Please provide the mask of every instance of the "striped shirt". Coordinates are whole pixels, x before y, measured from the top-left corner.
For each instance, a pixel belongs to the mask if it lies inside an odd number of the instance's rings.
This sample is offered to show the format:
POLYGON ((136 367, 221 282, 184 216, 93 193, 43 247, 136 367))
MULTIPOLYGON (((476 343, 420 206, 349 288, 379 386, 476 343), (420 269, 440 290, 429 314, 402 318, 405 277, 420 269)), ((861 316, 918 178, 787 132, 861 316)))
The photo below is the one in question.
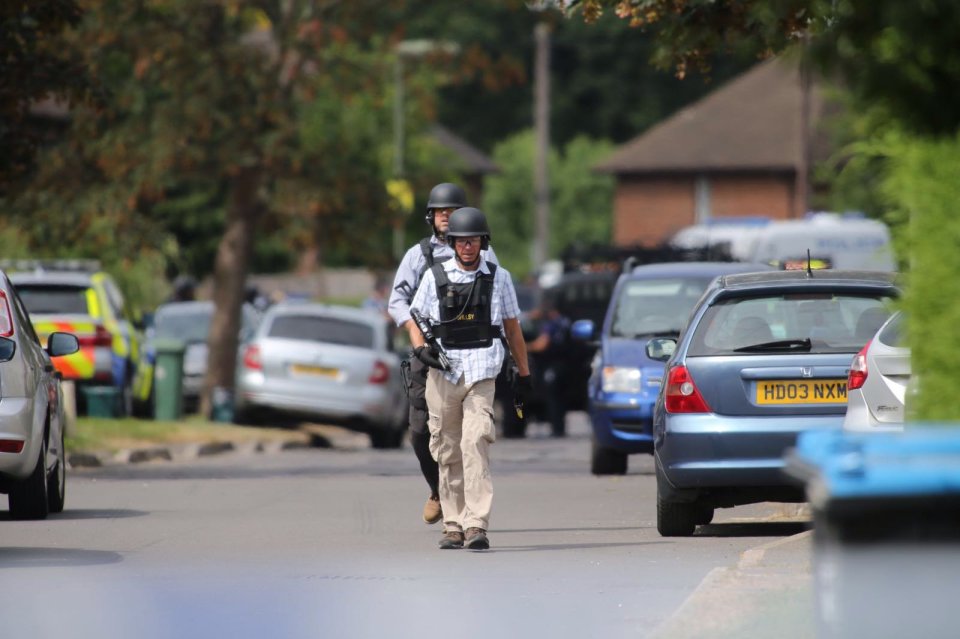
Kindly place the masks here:
MULTIPOLYGON (((403 326, 410 318, 409 307, 420 282, 421 274, 426 266, 426 260, 418 243, 413 245, 405 254, 398 268, 388 304, 388 312, 398 326, 403 326)), ((431 236, 430 241, 435 264, 454 257, 453 249, 447 244, 441 241, 435 236, 431 236)), ((481 252, 481 258, 494 264, 500 265, 492 248, 481 252)))
MULTIPOLYGON (((490 347, 485 348, 463 349, 445 349, 452 365, 452 371, 442 373, 450 383, 456 384, 463 374, 466 385, 470 385, 482 380, 495 378, 499 373, 506 352, 501 339, 494 339, 490 347)), ((491 315, 491 323, 502 327, 504 319, 519 318, 520 312, 511 276, 505 268, 498 267, 495 272, 492 292, 491 315)), ((434 324, 440 321, 439 304, 435 277, 432 271, 427 270, 410 306, 418 310, 434 324)), ((443 262, 442 266, 450 282, 456 284, 472 282, 479 271, 489 275, 490 270, 486 262, 482 260, 478 271, 465 271, 458 267, 455 259, 443 262)))

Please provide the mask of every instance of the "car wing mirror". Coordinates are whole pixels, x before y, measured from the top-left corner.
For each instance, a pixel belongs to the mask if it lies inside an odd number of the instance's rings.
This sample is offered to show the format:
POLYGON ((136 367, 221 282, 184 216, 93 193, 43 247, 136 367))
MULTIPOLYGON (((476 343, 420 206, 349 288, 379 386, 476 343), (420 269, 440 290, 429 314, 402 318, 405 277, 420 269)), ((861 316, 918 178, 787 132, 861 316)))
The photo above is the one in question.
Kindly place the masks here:
POLYGON ((0 337, 0 363, 10 361, 13 357, 16 351, 16 342, 8 338, 0 337))
POLYGON ((79 342, 77 337, 73 334, 62 332, 54 332, 49 335, 46 349, 50 356, 54 357, 72 354, 79 350, 79 342))
POLYGON ((677 340, 672 338, 665 338, 659 337, 648 340, 645 350, 647 357, 652 360, 665 362, 669 360, 675 352, 677 344, 677 340))

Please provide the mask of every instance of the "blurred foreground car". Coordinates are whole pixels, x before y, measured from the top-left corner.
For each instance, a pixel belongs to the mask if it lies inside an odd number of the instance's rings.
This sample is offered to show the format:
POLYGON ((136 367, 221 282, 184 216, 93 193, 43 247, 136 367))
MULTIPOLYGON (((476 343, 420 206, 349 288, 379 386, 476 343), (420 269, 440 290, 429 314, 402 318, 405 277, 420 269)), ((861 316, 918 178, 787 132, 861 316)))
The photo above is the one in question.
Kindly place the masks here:
POLYGON ((14 519, 43 519, 51 512, 62 512, 65 503, 66 467, 64 444, 64 411, 60 381, 50 358, 75 353, 79 347, 77 337, 62 331, 48 334, 45 348, 34 330, 27 311, 18 297, 6 275, 0 272, 0 407, 0 492, 7 493, 10 513, 14 519))
POLYGON ((374 448, 395 448, 401 445, 408 421, 408 404, 400 373, 400 357, 393 351, 391 326, 381 314, 355 308, 305 303, 282 303, 268 309, 249 344, 243 349, 238 366, 235 393, 235 415, 238 422, 258 422, 265 413, 274 412, 316 421, 328 421, 368 433, 374 448))
POLYGON ((64 379, 73 381, 78 385, 77 401, 80 412, 85 410, 84 394, 80 390, 85 386, 114 387, 120 394, 120 412, 125 416, 133 413, 135 375, 139 367, 142 338, 140 327, 113 278, 101 269, 96 261, 76 260, 30 261, 16 262, 17 267, 33 270, 11 273, 10 277, 30 314, 37 334, 43 339, 54 331, 65 331, 76 335, 80 344, 79 352, 55 360, 54 364, 64 379))
POLYGON ((841 430, 846 409, 848 372, 853 355, 864 345, 854 329, 865 314, 888 309, 890 300, 900 295, 890 273, 822 270, 818 271, 789 271, 722 276, 712 283, 697 306, 681 339, 657 338, 648 342, 647 355, 655 359, 669 360, 665 380, 655 406, 653 421, 655 467, 657 480, 657 528, 662 536, 687 536, 712 520, 714 509, 763 501, 804 502, 804 492, 783 473, 785 449, 794 446, 799 433, 815 429, 841 430))
MULTIPOLYGON (((848 406, 843 425, 844 430, 867 432, 903 430, 904 421, 904 406, 911 378, 910 350, 904 343, 904 315, 898 311, 887 321, 854 358, 848 378, 848 406)), ((867 333, 875 324, 863 326, 863 333, 867 333)))
MULTIPOLYGON (((677 337, 685 326, 691 311, 708 285, 715 277, 726 274, 773 270, 767 265, 732 262, 674 262, 638 266, 620 276, 600 332, 598 350, 592 364, 592 373, 588 383, 589 411, 593 432, 591 462, 591 472, 598 475, 627 473, 628 454, 653 452, 652 413, 663 375, 663 362, 646 357, 645 348, 650 339, 659 336, 677 337)), ((573 337, 586 341, 596 340, 597 325, 591 320, 579 320, 572 328, 573 337)))
MULTIPOLYGON (((185 346, 183 360, 183 395, 185 411, 191 412, 197 409, 202 391, 208 363, 208 338, 215 307, 213 301, 194 301, 170 302, 159 306, 153 316, 153 325, 148 331, 144 357, 145 365, 142 369, 142 377, 146 381, 149 406, 153 406, 153 372, 156 361, 154 340, 171 338, 183 341, 185 346)), ((241 350, 251 338, 260 320, 260 313, 250 304, 244 304, 241 308, 241 327, 238 339, 241 350)))

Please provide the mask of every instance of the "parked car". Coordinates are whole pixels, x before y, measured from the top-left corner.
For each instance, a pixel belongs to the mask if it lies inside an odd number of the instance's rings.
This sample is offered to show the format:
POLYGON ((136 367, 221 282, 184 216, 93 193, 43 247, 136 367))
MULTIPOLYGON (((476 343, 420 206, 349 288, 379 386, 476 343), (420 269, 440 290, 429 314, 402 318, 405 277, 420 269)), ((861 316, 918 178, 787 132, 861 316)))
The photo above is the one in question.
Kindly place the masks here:
POLYGON ((770 270, 768 265, 731 262, 672 262, 639 266, 621 275, 615 287, 606 317, 600 325, 589 319, 577 321, 572 328, 573 336, 585 342, 597 341, 599 325, 599 347, 593 359, 588 385, 589 411, 593 431, 591 461, 591 472, 598 475, 627 473, 629 454, 653 452, 652 413, 663 375, 663 362, 646 357, 645 350, 647 342, 657 336, 677 337, 685 326, 691 311, 710 282, 719 275, 770 270))
MULTIPOLYGON (((208 355, 208 338, 215 307, 211 300, 171 302, 160 305, 153 314, 151 326, 148 330, 142 359, 141 374, 147 386, 148 403, 152 408, 154 395, 153 382, 153 372, 156 360, 154 341, 159 338, 171 338, 183 341, 185 345, 183 360, 183 397, 185 411, 190 412, 197 410, 207 369, 208 355)), ((250 304, 244 304, 241 308, 241 329, 238 337, 241 350, 252 337, 260 319, 260 313, 250 304)))
POLYGON ((52 359, 75 353, 79 348, 78 338, 65 332, 55 331, 46 336, 44 346, 33 327, 28 312, 5 273, 0 271, 0 407, 0 492, 7 493, 10 514, 15 519, 43 519, 51 512, 60 512, 64 509, 66 482, 66 464, 64 446, 64 411, 62 389, 52 359))
POLYGON ((843 424, 844 431, 902 431, 904 422, 904 408, 911 381, 910 349, 904 343, 904 315, 897 311, 874 334, 870 333, 882 316, 867 316, 862 319, 861 338, 865 334, 871 335, 870 339, 854 358, 850 368, 847 385, 848 405, 843 424))
POLYGON ((804 502, 804 491, 783 473, 785 449, 793 446, 799 433, 811 429, 841 429, 847 405, 847 375, 853 355, 863 346, 855 330, 858 319, 870 308, 885 309, 899 293, 892 274, 880 272, 809 270, 742 274, 718 277, 704 293, 679 341, 669 336, 648 341, 647 356, 667 362, 666 379, 658 396, 653 415, 654 455, 657 483, 657 526, 661 536, 690 536, 698 525, 711 522, 715 508, 765 501, 804 502))
POLYGON ((32 318, 36 332, 42 340, 55 331, 65 331, 78 336, 80 351, 53 361, 64 380, 74 381, 78 388, 77 398, 78 410, 85 411, 84 386, 101 386, 117 388, 120 396, 120 412, 125 415, 132 415, 142 339, 141 324, 137 321, 113 278, 94 261, 80 260, 17 262, 18 267, 33 269, 10 273, 10 277, 32 318))
POLYGON ((401 445, 408 421, 408 404, 400 373, 400 357, 393 349, 391 328, 386 318, 379 314, 356 308, 307 303, 281 303, 270 308, 265 314, 252 339, 242 351, 238 362, 235 395, 235 416, 239 422, 259 421, 269 412, 340 424, 369 434, 375 448, 395 448, 401 445))

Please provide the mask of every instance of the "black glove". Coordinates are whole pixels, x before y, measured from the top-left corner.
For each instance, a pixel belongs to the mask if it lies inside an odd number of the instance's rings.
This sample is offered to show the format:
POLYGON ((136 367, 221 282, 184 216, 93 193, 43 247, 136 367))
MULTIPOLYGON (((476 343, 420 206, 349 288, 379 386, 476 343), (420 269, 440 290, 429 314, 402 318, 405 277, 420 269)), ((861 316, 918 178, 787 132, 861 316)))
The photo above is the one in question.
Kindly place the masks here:
POLYGON ((515 403, 522 405, 525 404, 525 400, 531 395, 533 389, 532 378, 529 374, 522 376, 518 376, 514 378, 514 385, 513 387, 515 403))
POLYGON ((433 347, 429 345, 422 345, 414 349, 414 356, 423 363, 428 366, 439 370, 443 370, 443 366, 439 359, 439 352, 433 347))

